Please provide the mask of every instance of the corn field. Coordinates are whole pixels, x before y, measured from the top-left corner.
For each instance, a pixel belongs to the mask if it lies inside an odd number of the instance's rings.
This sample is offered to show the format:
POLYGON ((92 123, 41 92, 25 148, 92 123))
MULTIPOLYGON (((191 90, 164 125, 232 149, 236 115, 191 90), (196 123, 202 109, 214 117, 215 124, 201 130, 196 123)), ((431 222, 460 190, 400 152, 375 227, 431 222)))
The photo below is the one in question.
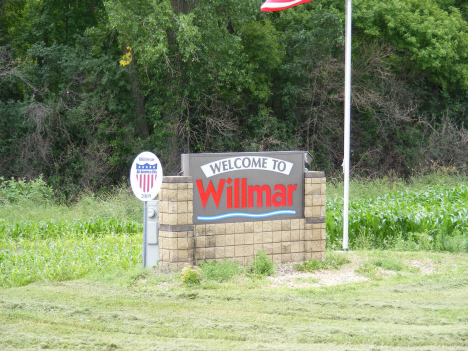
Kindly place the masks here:
MULTIPOLYGON (((450 187, 434 186, 427 190, 415 192, 395 192, 376 197, 350 201, 349 214, 349 237, 350 247, 360 246, 365 242, 369 248, 384 248, 400 247, 403 242, 424 244, 426 249, 445 250, 451 251, 449 247, 455 238, 459 247, 458 251, 467 251, 468 245, 466 238, 466 233, 468 229, 468 211, 466 206, 468 199, 468 186, 450 187)), ((343 200, 338 198, 327 202, 326 224, 329 247, 340 247, 343 230, 343 219, 342 214, 343 200)))
POLYGON ((109 269, 127 269, 141 261, 142 226, 132 221, 111 219, 93 219, 86 221, 56 222, 52 221, 32 223, 21 222, 6 225, 5 221, 0 222, 0 286, 22 286, 36 281, 45 280, 60 281, 80 278, 89 273, 109 269))

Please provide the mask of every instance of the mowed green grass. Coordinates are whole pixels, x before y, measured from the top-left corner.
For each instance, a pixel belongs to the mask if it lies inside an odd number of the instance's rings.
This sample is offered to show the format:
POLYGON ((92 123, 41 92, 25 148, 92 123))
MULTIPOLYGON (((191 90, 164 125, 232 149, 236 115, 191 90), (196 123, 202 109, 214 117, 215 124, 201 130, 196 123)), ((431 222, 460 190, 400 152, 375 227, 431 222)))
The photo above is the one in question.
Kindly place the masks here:
POLYGON ((0 350, 70 349, 78 350, 355 350, 468 350, 468 255, 448 253, 363 251, 350 254, 353 263, 342 266, 343 270, 357 269, 368 275, 370 265, 381 272, 366 282, 323 287, 289 288, 272 284, 271 280, 243 277, 227 283, 205 282, 198 286, 185 287, 176 274, 158 274, 133 267, 131 271, 110 272, 83 280, 60 282, 39 282, 21 287, 0 290, 0 350))

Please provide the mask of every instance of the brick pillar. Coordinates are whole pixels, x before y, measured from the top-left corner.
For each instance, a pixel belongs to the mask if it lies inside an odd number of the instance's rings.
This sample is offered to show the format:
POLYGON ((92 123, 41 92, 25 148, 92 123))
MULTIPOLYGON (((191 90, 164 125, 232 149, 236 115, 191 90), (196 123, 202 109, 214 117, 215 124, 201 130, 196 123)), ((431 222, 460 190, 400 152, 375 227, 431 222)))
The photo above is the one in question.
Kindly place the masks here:
POLYGON ((160 265, 167 266, 172 269, 181 269, 186 263, 193 264, 194 247, 193 228, 192 222, 193 212, 193 186, 191 177, 170 176, 164 177, 159 197, 160 226, 159 235, 160 257, 160 265))
POLYGON ((325 259, 325 241, 326 237, 325 224, 326 185, 326 180, 324 172, 305 172, 304 176, 305 178, 305 206, 304 210, 305 224, 305 260, 314 259, 325 259))

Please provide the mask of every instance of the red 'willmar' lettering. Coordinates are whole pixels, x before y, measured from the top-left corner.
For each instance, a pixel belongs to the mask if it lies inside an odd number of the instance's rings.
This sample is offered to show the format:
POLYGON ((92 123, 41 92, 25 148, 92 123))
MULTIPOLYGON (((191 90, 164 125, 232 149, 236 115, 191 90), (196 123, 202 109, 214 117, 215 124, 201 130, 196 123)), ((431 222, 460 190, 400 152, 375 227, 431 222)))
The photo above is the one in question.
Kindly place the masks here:
POLYGON ((275 185, 274 188, 275 191, 280 191, 273 195, 273 203, 275 207, 285 206, 286 204, 286 195, 287 195, 286 191, 286 187, 284 185, 278 184, 280 185, 275 185))
POLYGON ((248 206, 249 208, 253 207, 254 193, 255 192, 256 192, 257 200, 257 207, 263 207, 263 193, 265 193, 266 203, 266 207, 270 207, 271 205, 271 188, 267 185, 260 186, 256 185, 257 186, 249 186, 248 189, 248 206))
POLYGON ((223 191, 225 180, 221 179, 218 185, 218 189, 216 192, 215 190, 211 180, 210 181, 205 192, 203 188, 203 184, 201 180, 196 181, 201 200, 202 202, 203 208, 205 208, 208 201, 210 195, 212 196, 216 206, 216 208, 218 208, 220 199, 223 191))
POLYGON ((281 184, 274 185, 273 190, 273 194, 270 185, 260 185, 248 186, 246 178, 241 179, 237 178, 233 180, 230 178, 226 179, 220 179, 216 191, 211 179, 209 182, 205 192, 203 185, 202 180, 196 180, 198 190, 204 210, 211 195, 217 209, 224 190, 225 183, 227 184, 226 209, 237 208, 250 208, 254 207, 254 199, 256 195, 256 207, 273 207, 293 206, 293 194, 297 188, 297 184, 290 184, 286 186, 281 184), (262 201, 265 193, 265 205, 262 201))

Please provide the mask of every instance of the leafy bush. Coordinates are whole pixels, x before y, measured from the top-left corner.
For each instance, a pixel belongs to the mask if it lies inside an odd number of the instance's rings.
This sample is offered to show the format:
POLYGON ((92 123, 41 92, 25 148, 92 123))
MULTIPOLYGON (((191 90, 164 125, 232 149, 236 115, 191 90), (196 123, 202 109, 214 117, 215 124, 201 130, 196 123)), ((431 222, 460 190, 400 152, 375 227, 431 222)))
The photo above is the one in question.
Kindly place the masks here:
POLYGON ((216 261, 199 263, 199 267, 201 268, 201 274, 204 279, 208 280, 212 280, 220 283, 227 281, 240 274, 239 265, 235 262, 228 260, 225 258, 220 262, 216 261))
POLYGON ((468 238, 465 233, 461 233, 457 231, 450 236, 446 235, 441 235, 437 237, 435 242, 433 246, 435 250, 439 251, 458 252, 468 252, 468 238))
POLYGON ((294 267, 297 270, 304 272, 311 272, 316 270, 329 269, 338 269, 341 265, 352 262, 343 256, 329 255, 323 260, 312 260, 306 261, 300 264, 295 264, 294 267))
POLYGON ((16 179, 5 180, 4 177, 0 177, 0 203, 8 202, 12 203, 24 200, 39 202, 48 202, 52 200, 53 193, 53 189, 47 185, 41 176, 38 178, 29 182, 22 179, 14 180, 16 179))
POLYGON ((251 264, 247 268, 247 272, 259 276, 272 276, 275 272, 275 266, 272 260, 262 251, 258 251, 257 254, 253 255, 253 260, 251 264))
POLYGON ((195 285, 200 284, 201 269, 198 267, 187 264, 182 270, 180 274, 181 274, 181 278, 182 282, 186 285, 195 285))

